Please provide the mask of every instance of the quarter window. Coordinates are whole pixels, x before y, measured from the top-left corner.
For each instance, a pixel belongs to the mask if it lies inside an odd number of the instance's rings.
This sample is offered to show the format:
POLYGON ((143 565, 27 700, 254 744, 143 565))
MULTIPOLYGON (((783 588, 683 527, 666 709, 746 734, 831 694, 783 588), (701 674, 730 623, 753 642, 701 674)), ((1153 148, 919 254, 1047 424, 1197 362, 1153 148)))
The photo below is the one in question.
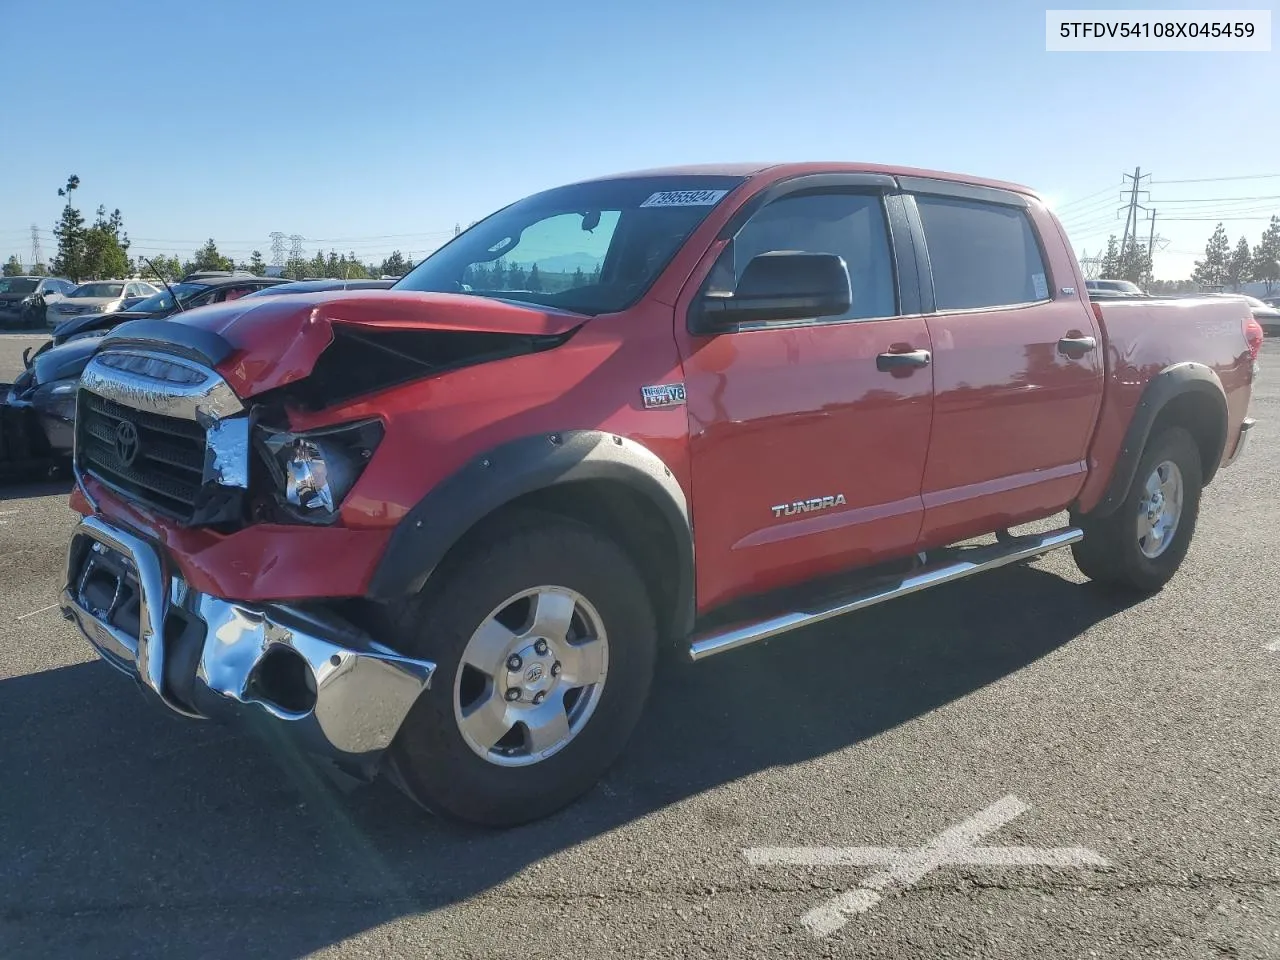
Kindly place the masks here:
POLYGON ((1047 274, 1033 229, 1024 210, 1016 207, 949 197, 917 196, 916 201, 922 222, 932 270, 936 310, 970 309, 1037 302, 1048 298, 1047 274))
POLYGON ((771 251, 793 251, 841 255, 849 271, 852 294, 852 308, 841 317, 822 318, 824 322, 889 317, 897 313, 893 268, 886 220, 879 195, 848 193, 807 193, 781 197, 752 216, 722 253, 708 282, 708 292, 731 293, 746 266, 754 256, 771 251))

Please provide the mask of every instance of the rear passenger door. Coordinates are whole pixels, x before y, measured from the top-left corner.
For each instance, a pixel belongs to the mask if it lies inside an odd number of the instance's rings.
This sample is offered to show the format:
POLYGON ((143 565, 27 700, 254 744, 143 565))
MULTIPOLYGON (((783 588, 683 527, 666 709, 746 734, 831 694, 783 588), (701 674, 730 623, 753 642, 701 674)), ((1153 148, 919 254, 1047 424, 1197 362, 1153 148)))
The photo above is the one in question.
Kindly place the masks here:
POLYGON ((1085 480, 1087 451, 1101 401, 1103 369, 1101 333, 1074 291, 1076 280, 1064 243, 1046 212, 1034 201, 1014 192, 903 177, 902 186, 911 194, 915 232, 929 262, 923 293, 934 309, 927 317, 933 351, 934 421, 922 489, 925 514, 920 547, 926 549, 1061 511, 1073 500, 1085 480))

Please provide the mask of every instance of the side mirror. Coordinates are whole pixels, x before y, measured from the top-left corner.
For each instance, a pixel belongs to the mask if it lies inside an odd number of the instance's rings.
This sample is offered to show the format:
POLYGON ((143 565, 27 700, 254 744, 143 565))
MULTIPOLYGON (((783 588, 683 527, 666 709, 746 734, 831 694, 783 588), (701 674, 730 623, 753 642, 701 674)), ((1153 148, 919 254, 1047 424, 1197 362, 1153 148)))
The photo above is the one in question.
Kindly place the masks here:
POLYGON ((790 251, 772 251, 755 256, 745 268, 732 295, 707 294, 700 301, 702 325, 715 329, 747 323, 840 316, 852 306, 852 291, 846 263, 839 255, 790 251))

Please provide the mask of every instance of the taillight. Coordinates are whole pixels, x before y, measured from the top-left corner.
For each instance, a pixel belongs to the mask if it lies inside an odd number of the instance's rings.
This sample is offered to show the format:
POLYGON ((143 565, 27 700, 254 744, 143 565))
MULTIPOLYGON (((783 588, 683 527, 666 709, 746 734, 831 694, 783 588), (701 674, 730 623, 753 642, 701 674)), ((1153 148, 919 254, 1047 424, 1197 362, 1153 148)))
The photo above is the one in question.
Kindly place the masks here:
POLYGON ((1244 334, 1252 361, 1256 363, 1265 337, 1263 329, 1254 316, 1249 316, 1242 324, 1244 334))

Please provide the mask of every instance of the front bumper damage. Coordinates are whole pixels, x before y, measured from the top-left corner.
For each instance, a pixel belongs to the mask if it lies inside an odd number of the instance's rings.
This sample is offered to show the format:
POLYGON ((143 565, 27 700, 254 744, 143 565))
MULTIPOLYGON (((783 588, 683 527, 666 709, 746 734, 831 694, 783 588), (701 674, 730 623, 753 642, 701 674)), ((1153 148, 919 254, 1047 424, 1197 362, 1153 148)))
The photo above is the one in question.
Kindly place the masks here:
POLYGON ((131 676, 172 711, 191 718, 266 720, 306 752, 331 760, 349 773, 369 779, 419 695, 430 685, 436 664, 395 654, 352 625, 327 612, 282 605, 248 605, 198 593, 172 572, 161 551, 136 534, 92 514, 81 521, 71 537, 61 609, 104 660, 131 676))

